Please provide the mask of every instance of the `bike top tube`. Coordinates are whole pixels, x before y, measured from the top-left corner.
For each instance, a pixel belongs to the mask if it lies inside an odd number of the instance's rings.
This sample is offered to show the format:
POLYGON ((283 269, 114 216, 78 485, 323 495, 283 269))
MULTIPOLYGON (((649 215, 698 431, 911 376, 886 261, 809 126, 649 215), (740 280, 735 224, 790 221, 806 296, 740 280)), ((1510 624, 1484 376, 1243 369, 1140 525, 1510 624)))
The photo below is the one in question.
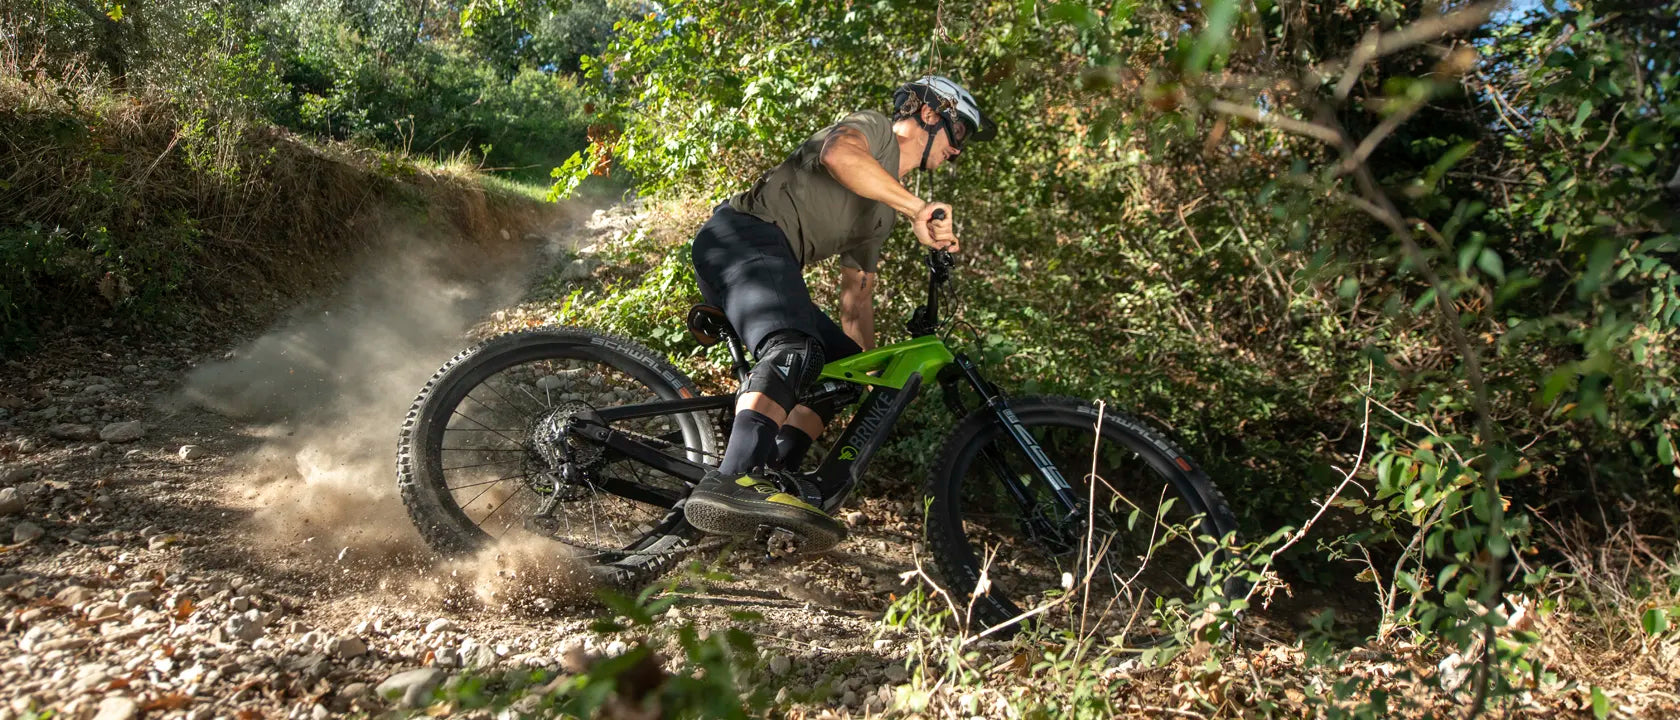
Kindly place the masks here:
POLYGON ((884 346, 829 363, 822 368, 820 378, 858 384, 899 389, 903 387, 913 373, 919 373, 925 378, 936 377, 939 370, 954 361, 954 356, 940 337, 928 335, 884 346))

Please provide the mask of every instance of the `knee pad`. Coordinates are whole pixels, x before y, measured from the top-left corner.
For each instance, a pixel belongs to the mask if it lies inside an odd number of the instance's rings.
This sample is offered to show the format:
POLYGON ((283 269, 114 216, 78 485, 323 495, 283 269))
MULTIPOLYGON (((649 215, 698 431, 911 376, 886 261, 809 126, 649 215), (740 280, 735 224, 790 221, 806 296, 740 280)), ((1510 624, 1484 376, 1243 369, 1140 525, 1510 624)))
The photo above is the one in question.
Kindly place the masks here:
POLYGON ((773 334, 763 342, 757 365, 750 371, 741 392, 761 392, 786 411, 791 411, 797 402, 800 391, 817 378, 824 362, 821 342, 805 333, 784 330, 773 334))

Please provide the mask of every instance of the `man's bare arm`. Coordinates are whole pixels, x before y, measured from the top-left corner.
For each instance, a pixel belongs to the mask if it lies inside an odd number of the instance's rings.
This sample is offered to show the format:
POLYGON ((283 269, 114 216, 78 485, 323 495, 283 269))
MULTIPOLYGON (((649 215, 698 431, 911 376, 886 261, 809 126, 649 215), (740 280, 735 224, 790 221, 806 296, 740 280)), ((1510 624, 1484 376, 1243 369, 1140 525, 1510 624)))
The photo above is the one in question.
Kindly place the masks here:
POLYGON ((841 185, 863 197, 885 203, 901 214, 913 217, 926 203, 907 189, 875 159, 863 132, 853 127, 839 126, 832 131, 824 143, 821 154, 821 162, 841 185))
POLYGON ((849 267, 841 267, 841 295, 840 302, 842 330, 864 350, 871 350, 876 346, 873 317, 873 294, 877 278, 876 274, 849 267))
POLYGON ((863 197, 884 203, 912 220, 912 229, 919 242, 929 246, 954 251, 959 250, 958 241, 952 231, 952 209, 946 203, 926 202, 909 191, 871 155, 867 138, 856 128, 840 126, 833 129, 825 140, 821 153, 821 163, 841 185, 863 197), (937 209, 946 209, 945 219, 934 221, 932 216, 937 209))

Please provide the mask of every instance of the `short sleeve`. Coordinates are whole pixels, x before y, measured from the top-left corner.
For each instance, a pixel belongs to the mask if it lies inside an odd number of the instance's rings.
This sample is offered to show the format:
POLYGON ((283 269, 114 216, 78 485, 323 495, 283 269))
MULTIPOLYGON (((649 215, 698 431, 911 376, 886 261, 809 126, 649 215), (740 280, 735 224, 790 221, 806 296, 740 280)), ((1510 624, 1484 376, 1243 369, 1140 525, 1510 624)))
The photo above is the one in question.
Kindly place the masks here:
POLYGON ((871 154, 885 167, 888 163, 890 147, 896 157, 896 140, 893 133, 891 120, 878 111, 860 111, 849 114, 837 123, 835 127, 849 127, 860 131, 868 142, 871 154))
POLYGON ((867 273, 876 273, 880 250, 880 244, 873 243, 851 249, 841 254, 839 259, 842 266, 861 270, 867 273))

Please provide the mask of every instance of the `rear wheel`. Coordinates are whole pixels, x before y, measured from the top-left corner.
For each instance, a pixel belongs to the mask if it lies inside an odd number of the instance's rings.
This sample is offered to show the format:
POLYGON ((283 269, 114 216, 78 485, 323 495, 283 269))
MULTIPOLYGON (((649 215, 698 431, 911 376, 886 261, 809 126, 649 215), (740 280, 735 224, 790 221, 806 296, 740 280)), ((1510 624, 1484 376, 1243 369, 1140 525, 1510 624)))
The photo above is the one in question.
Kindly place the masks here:
POLYGON ((1214 565, 1224 558, 1219 540, 1235 529, 1234 516, 1212 481, 1167 438, 1129 416, 1104 411, 1099 431, 1097 406, 1070 398, 1028 397, 1010 400, 1010 407, 1073 489, 1081 509, 1064 513, 1031 461, 989 408, 982 408, 965 419, 949 437, 927 491, 930 497, 929 534, 936 562, 970 621, 988 627, 1005 623, 1034 608, 1049 605, 1036 619, 1097 632, 1135 644, 1152 644, 1169 638, 1167 617, 1199 592, 1193 568, 1214 565))
MULTIPOLYGON (((451 554, 471 552, 518 534, 546 537, 610 581, 625 585, 646 581, 671 566, 677 552, 698 535, 675 506, 689 491, 686 482, 564 434, 565 420, 576 414, 618 405, 697 396, 691 381, 642 345, 621 338, 582 329, 554 328, 505 334, 466 350, 444 365, 419 393, 405 421, 399 442, 398 477, 404 503, 421 534, 435 550, 451 554), (566 457, 582 470, 567 478, 560 471, 566 457)), ((705 413, 687 413, 619 421, 612 425, 696 462, 715 461, 716 439, 712 419, 705 413)))

